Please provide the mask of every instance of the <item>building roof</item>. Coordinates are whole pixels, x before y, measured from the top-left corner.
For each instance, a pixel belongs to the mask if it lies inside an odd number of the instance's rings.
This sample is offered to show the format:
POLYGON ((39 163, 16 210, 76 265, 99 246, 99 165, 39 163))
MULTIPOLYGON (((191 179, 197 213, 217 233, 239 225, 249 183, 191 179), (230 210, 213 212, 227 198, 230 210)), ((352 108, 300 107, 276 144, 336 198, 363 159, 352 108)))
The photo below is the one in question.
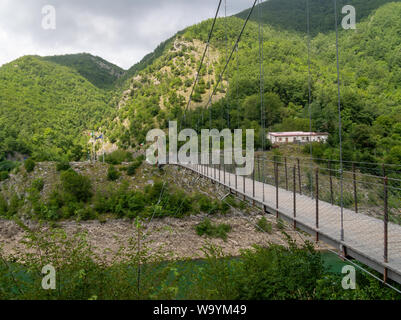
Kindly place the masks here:
POLYGON ((295 132, 269 132, 269 135, 277 137, 281 137, 298 136, 327 136, 330 134, 323 132, 304 132, 299 131, 295 132))

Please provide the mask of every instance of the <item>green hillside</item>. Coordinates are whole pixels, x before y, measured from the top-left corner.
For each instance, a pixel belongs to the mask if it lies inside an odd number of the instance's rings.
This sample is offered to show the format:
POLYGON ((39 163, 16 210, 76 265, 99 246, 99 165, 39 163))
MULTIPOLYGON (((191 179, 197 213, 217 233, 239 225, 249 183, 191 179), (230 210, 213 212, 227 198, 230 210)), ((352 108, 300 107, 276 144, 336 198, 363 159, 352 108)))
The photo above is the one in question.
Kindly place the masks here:
MULTIPOLYGON (((290 30, 302 32, 306 32, 306 0, 269 0, 260 4, 261 14, 261 21, 281 30, 290 30)), ((331 0, 309 0, 310 6, 310 26, 312 34, 325 33, 334 30, 334 2, 331 0)), ((400 2, 400 0, 337 0, 339 14, 341 14, 341 8, 346 5, 352 5, 356 8, 357 20, 359 23, 373 12, 376 9, 385 4, 391 2, 400 2)), ((250 9, 242 11, 235 16, 244 19, 248 16, 250 9)), ((257 6, 250 19, 254 21, 259 21, 258 10, 257 6)))
MULTIPOLYGON (((363 161, 384 161, 401 163, 401 85, 400 52, 401 44, 400 3, 392 3, 381 7, 363 22, 359 23, 357 30, 340 30, 340 58, 342 85, 342 107, 344 150, 345 159, 363 161)), ((199 55, 187 48, 206 41, 212 20, 208 20, 185 30, 176 40, 186 42, 185 46, 178 48, 167 47, 159 58, 136 74, 132 81, 132 89, 124 105, 119 111, 119 124, 113 123, 109 134, 126 147, 143 141, 147 131, 154 126, 166 127, 168 119, 180 119, 189 94, 194 67, 199 64, 199 55), (129 119, 128 124, 122 126, 122 119, 129 119), (190 87, 185 88, 186 81, 190 87)), ((258 136, 260 132, 260 118, 258 24, 250 21, 241 42, 239 56, 235 55, 228 72, 228 84, 218 90, 219 95, 210 110, 205 110, 209 89, 215 84, 224 62, 226 29, 231 47, 244 21, 234 17, 218 20, 211 47, 219 53, 218 58, 202 69, 202 78, 197 88, 185 126, 197 129, 208 128, 211 117, 211 127, 221 129, 227 127, 229 118, 231 128, 255 128, 258 136)), ((264 26, 264 66, 266 118, 266 130, 309 130, 307 52, 305 35, 292 31, 284 31, 268 26, 264 26)), ((318 146, 314 147, 315 156, 338 159, 338 124, 335 43, 335 34, 331 32, 326 34, 320 34, 312 39, 312 129, 331 133, 329 143, 326 147, 318 146)), ((255 145, 260 148, 260 136, 255 145)))
POLYGON ((45 57, 42 59, 72 68, 94 85, 100 88, 108 89, 113 87, 116 81, 122 77, 125 73, 125 70, 99 57, 85 53, 75 54, 45 57))
POLYGON ((75 159, 80 159, 84 152, 87 139, 83 131, 99 127, 104 119, 110 116, 113 109, 108 104, 108 99, 103 92, 71 69, 44 60, 35 56, 26 56, 0 67, 0 159, 14 152, 31 155, 38 160, 53 160, 62 158, 75 159))
MULTIPOLYGON (((125 73, 99 58, 85 54, 43 58, 30 56, 19 59, 0 68, 0 156, 4 157, 12 151, 32 155, 37 159, 78 158, 86 143, 85 130, 98 130, 101 125, 108 140, 122 148, 132 148, 143 142, 148 131, 154 127, 166 128, 169 120, 181 119, 183 114, 208 36, 212 20, 208 20, 183 30, 159 45, 157 49, 125 73), (105 79, 101 75, 105 70, 110 71, 105 79)), ((340 30, 340 52, 344 155, 346 159, 371 162, 382 161, 401 163, 401 19, 401 3, 389 3, 371 12, 378 5, 379 1, 366 1, 366 5, 358 15, 359 19, 365 14, 365 19, 357 24, 357 30, 340 30)), ((210 109, 206 111, 205 106, 225 63, 227 38, 230 49, 243 25, 243 19, 232 17, 218 19, 207 56, 184 125, 197 129, 212 127, 217 128, 254 128, 257 134, 256 147, 261 147, 260 96, 258 23, 250 21, 241 40, 239 54, 235 54, 210 109)), ((288 28, 264 25, 264 84, 267 130, 309 130, 308 97, 307 40, 305 34, 288 28)), ((331 133, 327 146, 317 146, 313 149, 317 157, 338 158, 338 131, 335 32, 326 32, 313 36, 311 45, 312 99, 312 129, 331 133)), ((323 9, 316 13, 323 24, 326 17, 323 9)), ((268 7, 277 1, 262 3, 264 15, 268 7)), ((357 7, 362 2, 354 1, 357 7)))

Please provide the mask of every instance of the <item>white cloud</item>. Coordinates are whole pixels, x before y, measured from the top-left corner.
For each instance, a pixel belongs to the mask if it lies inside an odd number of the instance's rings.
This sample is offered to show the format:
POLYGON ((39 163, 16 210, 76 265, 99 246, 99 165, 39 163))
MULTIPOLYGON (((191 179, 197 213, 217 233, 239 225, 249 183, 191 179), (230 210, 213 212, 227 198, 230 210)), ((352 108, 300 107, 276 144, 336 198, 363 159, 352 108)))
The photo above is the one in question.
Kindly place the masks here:
MULTIPOLYGON (((4 64, 24 55, 48 55, 87 52, 101 57, 126 69, 140 61, 143 56, 154 50, 158 44, 188 26, 214 16, 218 0, 115 0, 111 1, 107 0, 0 0, 0 65, 4 64), (57 16, 57 30, 42 30, 41 25, 42 14, 41 10, 43 6, 50 4, 56 8, 57 16)), ((231 15, 249 7, 253 1, 249 0, 227 0, 227 14, 231 15)), ((224 14, 224 6, 220 11, 224 14)))

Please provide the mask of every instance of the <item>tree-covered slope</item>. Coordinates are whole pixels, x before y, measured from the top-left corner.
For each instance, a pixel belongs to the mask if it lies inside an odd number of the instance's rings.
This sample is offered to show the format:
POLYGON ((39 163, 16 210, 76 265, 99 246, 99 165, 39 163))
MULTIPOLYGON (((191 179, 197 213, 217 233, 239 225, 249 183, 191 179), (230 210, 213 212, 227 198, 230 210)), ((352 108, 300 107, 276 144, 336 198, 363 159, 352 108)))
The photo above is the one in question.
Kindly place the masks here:
MULTIPOLYGON (((306 32, 306 0, 269 0, 260 4, 261 16, 261 21, 274 27, 283 30, 290 30, 302 32, 306 32)), ((334 20, 334 4, 333 0, 309 0, 310 6, 310 26, 312 34, 325 33, 334 30, 335 23, 334 20)), ((357 21, 360 22, 372 13, 376 9, 385 4, 391 2, 400 2, 400 0, 337 0, 338 8, 338 13, 341 14, 341 8, 346 5, 352 5, 356 8, 357 21)), ((248 16, 250 9, 246 9, 235 16, 244 19, 248 16)), ((257 6, 252 15, 251 20, 255 21, 259 21, 258 8, 257 6)), ((341 23, 341 18, 338 22, 341 23)))
POLYGON ((53 160, 62 158, 79 159, 84 151, 87 139, 83 131, 99 127, 103 120, 110 116, 113 108, 108 106, 108 100, 103 91, 97 88, 73 70, 44 60, 35 56, 25 56, 5 65, 0 68, 0 159, 14 152, 31 155, 38 160, 53 160))
MULTIPOLYGON (((357 25, 357 30, 340 30, 340 53, 344 157, 348 160, 401 162, 401 77, 400 60, 401 36, 401 3, 390 3, 381 7, 357 25)), ((217 21, 211 45, 218 58, 208 66, 206 61, 200 84, 195 92, 195 101, 199 97, 198 92, 207 92, 192 107, 187 116, 185 126, 197 129, 206 128, 254 128, 260 135, 260 79, 258 27, 256 22, 249 22, 240 44, 239 56, 235 53, 225 78, 228 82, 218 90, 219 95, 209 110, 205 109, 209 85, 213 87, 222 68, 226 51, 226 31, 230 49, 243 24, 243 19, 232 17, 217 21)), ((180 93, 182 82, 188 82, 190 88, 196 67, 199 63, 202 44, 206 42, 211 24, 210 20, 188 28, 175 39, 186 43, 188 49, 196 43, 197 52, 190 50, 189 55, 193 54, 192 77, 185 56, 189 52, 171 51, 171 46, 165 49, 159 58, 138 73, 132 80, 133 87, 119 112, 118 122, 113 123, 111 130, 114 139, 123 141, 122 146, 128 146, 139 137, 142 143, 148 129, 157 126, 164 128, 168 119, 181 119, 182 111, 188 100, 189 90, 180 93)), ((264 25, 264 86, 267 130, 309 130, 308 93, 307 40, 305 35, 294 31, 286 31, 264 25)), ((335 36, 333 31, 313 37, 311 45, 312 123, 313 130, 330 132, 329 144, 324 147, 315 147, 315 156, 338 158, 338 105, 335 36)), ((255 146, 260 147, 259 135, 255 146)))
POLYGON ((113 87, 117 80, 119 80, 125 74, 125 70, 97 56, 86 53, 79 54, 74 54, 44 57, 43 59, 65 66, 72 68, 94 85, 100 88, 108 89, 113 87))

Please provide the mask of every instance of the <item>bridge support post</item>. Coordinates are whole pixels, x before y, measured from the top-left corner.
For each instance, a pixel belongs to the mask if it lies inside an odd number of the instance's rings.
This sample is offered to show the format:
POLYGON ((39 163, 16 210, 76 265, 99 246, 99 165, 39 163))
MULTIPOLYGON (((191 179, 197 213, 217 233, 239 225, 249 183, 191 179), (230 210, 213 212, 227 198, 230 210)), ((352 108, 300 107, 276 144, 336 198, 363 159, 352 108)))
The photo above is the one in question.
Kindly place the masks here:
POLYGON ((388 178, 386 177, 384 177, 384 262, 387 263, 388 263, 388 178))
POLYGON ((275 181, 276 193, 276 216, 278 219, 279 215, 278 209, 279 207, 279 190, 278 185, 279 187, 278 174, 278 164, 275 159, 274 166, 275 181))
POLYGON ((333 191, 332 174, 331 166, 331 162, 329 159, 328 163, 329 175, 330 191, 331 204, 333 205, 334 203, 333 191))
POLYGON ((255 204, 255 199, 254 201, 255 195, 255 162, 254 164, 254 169, 252 173, 252 195, 253 199, 252 202, 254 206, 255 204))
POLYGON ((223 173, 224 177, 223 175, 223 182, 225 186, 226 180, 226 172, 225 163, 223 163, 223 173))
POLYGON ((294 229, 296 229, 296 166, 294 166, 293 169, 293 214, 294 222, 293 220, 294 225, 294 229))
POLYGON ((300 161, 301 160, 297 159, 298 173, 299 187, 299 191, 301 195, 302 193, 302 187, 301 180, 300 165, 300 161))
POLYGON ((245 175, 242 176, 243 180, 243 199, 245 202, 245 190, 246 192, 245 187, 245 175))
POLYGON ((214 173, 214 178, 216 181, 216 166, 214 163, 213 167, 214 171, 213 169, 214 173))
POLYGON ((285 177, 286 189, 288 192, 288 176, 287 163, 287 159, 285 156, 284 160, 285 168, 285 177))
MULTIPOLYGON (((316 188, 315 192, 316 204, 316 229, 319 229, 319 168, 316 168, 316 184, 315 188, 316 188)), ((320 232, 316 231, 316 242, 320 241, 319 240, 319 233, 320 232)))
POLYGON ((238 191, 238 177, 236 172, 236 168, 234 168, 235 178, 235 188, 237 195, 238 193, 237 194, 238 191))
POLYGON ((357 190, 356 174, 355 167, 355 163, 352 164, 353 176, 353 183, 354 195, 355 211, 357 213, 358 213, 357 190))
POLYGON ((265 200, 265 160, 263 157, 262 162, 262 194, 263 192, 262 197, 262 201, 264 204, 265 200))

